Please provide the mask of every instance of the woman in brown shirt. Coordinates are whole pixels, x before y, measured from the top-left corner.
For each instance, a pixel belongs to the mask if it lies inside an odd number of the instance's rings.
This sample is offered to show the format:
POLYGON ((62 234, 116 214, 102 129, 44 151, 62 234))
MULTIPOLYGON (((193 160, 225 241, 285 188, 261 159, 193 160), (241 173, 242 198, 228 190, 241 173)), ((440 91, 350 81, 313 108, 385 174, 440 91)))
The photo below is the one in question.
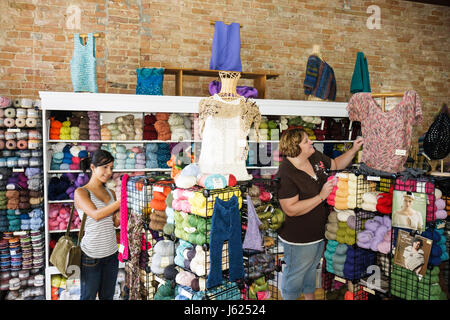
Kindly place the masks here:
POLYGON ((279 146, 280 152, 284 157, 280 165, 277 175, 280 179, 280 187, 278 193, 281 207, 287 216, 283 225, 279 230, 279 237, 283 244, 284 250, 284 260, 286 264, 282 274, 281 292, 284 300, 296 300, 303 292, 306 300, 314 300, 316 268, 323 254, 325 226, 329 212, 325 200, 331 192, 333 187, 333 180, 327 182, 328 176, 326 169, 341 170, 348 166, 363 143, 363 139, 359 137, 355 140, 352 148, 348 151, 335 159, 331 159, 315 149, 312 142, 304 130, 300 129, 291 129, 283 132, 279 146))

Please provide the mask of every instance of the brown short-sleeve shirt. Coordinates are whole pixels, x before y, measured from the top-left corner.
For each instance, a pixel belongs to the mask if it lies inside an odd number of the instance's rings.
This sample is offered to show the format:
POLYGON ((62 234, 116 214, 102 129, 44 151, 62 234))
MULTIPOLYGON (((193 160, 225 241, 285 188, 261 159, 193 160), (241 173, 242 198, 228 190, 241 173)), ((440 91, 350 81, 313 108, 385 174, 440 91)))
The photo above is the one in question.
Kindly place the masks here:
MULTIPOLYGON (((323 185, 327 180, 328 176, 325 170, 331 168, 331 159, 317 151, 308 158, 317 176, 317 180, 314 179, 304 171, 298 169, 288 160, 284 158, 280 165, 277 175, 280 179, 280 187, 278 191, 278 195, 279 199, 291 198, 298 195, 300 201, 311 198, 319 194, 323 185)), ((323 202, 304 215, 292 217, 286 215, 286 219, 279 231, 280 237, 288 242, 299 243, 306 243, 320 240, 324 238, 325 228, 329 212, 327 204, 324 200, 323 202)))

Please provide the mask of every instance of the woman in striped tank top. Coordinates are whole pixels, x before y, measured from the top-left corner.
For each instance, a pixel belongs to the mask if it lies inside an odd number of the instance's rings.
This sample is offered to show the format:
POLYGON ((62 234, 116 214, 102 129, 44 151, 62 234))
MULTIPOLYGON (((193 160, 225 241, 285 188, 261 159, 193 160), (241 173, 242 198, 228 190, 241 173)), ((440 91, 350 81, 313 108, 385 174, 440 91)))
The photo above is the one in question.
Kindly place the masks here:
POLYGON ((92 171, 89 182, 84 186, 76 189, 74 196, 74 202, 81 219, 83 214, 87 214, 84 233, 81 243, 82 254, 81 263, 81 300, 95 300, 97 296, 101 300, 113 300, 118 271, 118 251, 115 228, 120 225, 120 200, 116 200, 115 193, 105 187, 105 183, 111 178, 114 158, 109 152, 99 149, 93 153, 92 158, 85 158, 80 163, 80 169, 85 172, 88 168, 92 171))

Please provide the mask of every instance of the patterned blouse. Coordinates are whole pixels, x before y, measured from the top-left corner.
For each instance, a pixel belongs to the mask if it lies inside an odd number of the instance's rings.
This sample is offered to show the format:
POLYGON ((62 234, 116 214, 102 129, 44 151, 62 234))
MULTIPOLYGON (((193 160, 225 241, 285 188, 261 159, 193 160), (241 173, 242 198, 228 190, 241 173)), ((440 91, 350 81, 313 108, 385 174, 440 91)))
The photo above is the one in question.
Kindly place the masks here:
POLYGON ((349 114, 349 119, 353 121, 360 121, 364 140, 362 160, 365 164, 371 168, 388 172, 395 173, 405 170, 403 166, 407 159, 408 153, 411 143, 412 129, 413 125, 418 124, 422 121, 422 106, 420 96, 413 90, 409 90, 404 93, 403 98, 393 109, 383 112, 378 104, 371 95, 371 93, 357 93, 352 96, 347 106, 347 110, 349 114))

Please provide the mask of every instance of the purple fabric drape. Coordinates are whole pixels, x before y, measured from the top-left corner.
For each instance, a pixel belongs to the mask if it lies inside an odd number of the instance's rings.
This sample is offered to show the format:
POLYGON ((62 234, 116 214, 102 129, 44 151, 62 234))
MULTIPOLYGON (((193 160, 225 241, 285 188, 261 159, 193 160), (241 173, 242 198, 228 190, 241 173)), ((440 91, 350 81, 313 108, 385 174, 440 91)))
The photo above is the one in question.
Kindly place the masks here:
POLYGON ((227 25, 221 21, 215 21, 215 29, 212 46, 212 53, 210 63, 210 69, 215 70, 236 71, 241 72, 242 68, 240 54, 240 49, 241 45, 240 40, 240 23, 232 23, 227 25))
MULTIPOLYGON (((255 98, 255 100, 258 96, 258 92, 255 88, 247 86, 237 86, 236 89, 237 94, 246 98, 255 98)), ((209 91, 211 95, 213 95, 220 92, 221 88, 221 84, 218 80, 214 80, 209 83, 209 91)))

